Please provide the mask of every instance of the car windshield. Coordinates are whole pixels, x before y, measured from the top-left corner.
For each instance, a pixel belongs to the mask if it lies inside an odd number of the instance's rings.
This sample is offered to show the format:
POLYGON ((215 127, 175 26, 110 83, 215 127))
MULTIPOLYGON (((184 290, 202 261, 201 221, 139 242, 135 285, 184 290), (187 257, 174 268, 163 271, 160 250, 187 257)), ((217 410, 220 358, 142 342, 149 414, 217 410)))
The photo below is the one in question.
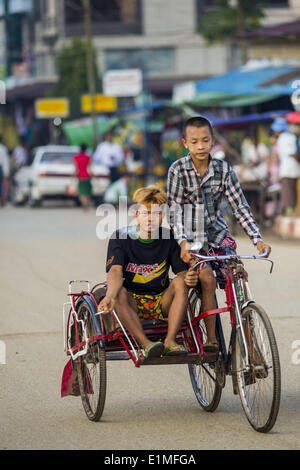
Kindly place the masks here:
POLYGON ((47 152, 43 154, 41 159, 41 163, 60 164, 68 164, 72 163, 72 157, 77 153, 73 151, 74 152, 47 152))

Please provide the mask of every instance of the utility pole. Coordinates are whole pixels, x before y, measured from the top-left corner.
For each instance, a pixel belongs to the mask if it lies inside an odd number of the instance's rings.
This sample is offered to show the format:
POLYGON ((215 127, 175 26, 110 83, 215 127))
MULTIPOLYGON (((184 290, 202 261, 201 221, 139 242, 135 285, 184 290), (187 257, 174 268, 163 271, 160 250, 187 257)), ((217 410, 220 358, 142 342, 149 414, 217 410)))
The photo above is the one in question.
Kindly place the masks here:
POLYGON ((244 16, 243 7, 241 3, 241 0, 237 0, 237 12, 238 30, 238 34, 241 38, 240 41, 241 52, 242 58, 242 62, 244 65, 247 61, 247 45, 245 39, 241 37, 245 34, 245 27, 244 16))
POLYGON ((4 0, 4 9, 5 29, 5 75, 8 76, 11 74, 11 52, 10 47, 11 43, 9 31, 9 5, 8 0, 4 0))
POLYGON ((97 124, 95 108, 95 99, 96 89, 94 69, 93 58, 92 34, 91 19, 91 13, 90 0, 82 0, 84 12, 84 19, 86 40, 87 50, 87 63, 88 83, 89 93, 91 97, 91 102, 92 108, 91 112, 93 143, 92 141, 93 150, 95 150, 98 141, 97 136, 97 124))
POLYGON ((243 9, 242 2, 241 0, 230 0, 229 4, 230 4, 231 7, 236 8, 237 16, 237 34, 239 38, 240 47, 242 63, 245 64, 247 61, 247 47, 246 40, 241 37, 245 34, 245 22, 243 9))

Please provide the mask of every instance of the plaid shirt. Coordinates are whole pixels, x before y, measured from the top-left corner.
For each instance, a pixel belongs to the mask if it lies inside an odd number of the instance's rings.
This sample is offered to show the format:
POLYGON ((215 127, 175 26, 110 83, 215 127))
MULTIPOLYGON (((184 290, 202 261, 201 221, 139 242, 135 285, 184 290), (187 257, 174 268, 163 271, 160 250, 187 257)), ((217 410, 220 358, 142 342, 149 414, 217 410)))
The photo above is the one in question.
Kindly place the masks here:
POLYGON ((253 217, 234 170, 227 162, 211 158, 203 178, 201 178, 194 165, 189 155, 174 162, 169 169, 167 189, 168 193, 168 202, 170 207, 175 204, 179 205, 181 210, 170 211, 170 225, 179 244, 184 240, 191 241, 202 241, 204 250, 210 247, 218 248, 228 233, 228 227, 220 211, 221 202, 224 196, 229 203, 237 220, 254 244, 262 240, 258 227, 253 217), (184 222, 191 222, 193 237, 188 234, 184 222), (183 213, 183 205, 188 205, 190 212, 190 217, 183 213), (200 224, 198 218, 202 218, 202 228, 199 233, 200 224))

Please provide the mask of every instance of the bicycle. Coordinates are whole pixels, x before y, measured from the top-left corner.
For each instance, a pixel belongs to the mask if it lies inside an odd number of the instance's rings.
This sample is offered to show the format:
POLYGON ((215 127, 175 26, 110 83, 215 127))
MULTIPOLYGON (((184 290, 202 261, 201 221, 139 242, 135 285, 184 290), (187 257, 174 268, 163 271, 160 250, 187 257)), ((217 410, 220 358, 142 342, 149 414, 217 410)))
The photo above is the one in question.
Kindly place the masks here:
MULTIPOLYGON (((72 283, 85 281, 69 281, 69 295, 72 301, 64 303, 63 312, 65 352, 71 357, 72 366, 77 374, 79 390, 86 415, 92 421, 99 421, 104 410, 107 382, 106 361, 117 360, 131 360, 136 367, 148 365, 187 364, 193 389, 199 403, 205 411, 212 412, 217 409, 226 380, 226 375, 231 375, 233 384, 233 392, 240 395, 242 405, 249 423, 256 431, 265 433, 270 431, 274 425, 279 411, 281 386, 279 354, 271 324, 264 310, 252 298, 242 259, 263 259, 272 262, 263 255, 239 255, 205 256, 192 252, 193 256, 199 259, 199 263, 205 261, 222 264, 228 270, 226 278, 217 278, 219 287, 225 288, 227 307, 201 313, 201 295, 198 287, 190 289, 187 304, 187 313, 186 318, 177 335, 176 342, 188 348, 189 354, 185 356, 163 356, 155 358, 146 358, 139 345, 122 324, 115 310, 112 314, 97 313, 97 306, 106 293, 106 283, 98 283, 90 290, 88 282, 88 289, 77 293, 72 292, 72 283), (216 315, 216 333, 219 344, 219 353, 205 353, 203 348, 206 338, 204 319, 210 315, 216 315), (225 312, 230 312, 231 332, 228 348, 226 347, 220 315, 225 312), (66 306, 70 306, 67 322, 65 312, 66 306)), ((152 341, 163 341, 167 331, 167 323, 160 320, 145 320, 143 324, 146 336, 152 341)))
POLYGON ((265 257, 267 253, 260 255, 232 255, 204 256, 193 252, 193 256, 199 260, 194 266, 194 270, 203 261, 225 265, 228 272, 225 286, 221 286, 225 289, 227 307, 200 313, 201 301, 198 292, 192 291, 190 295, 190 308, 194 325, 199 319, 199 328, 202 336, 201 343, 205 342, 206 333, 203 321, 206 316, 229 312, 231 324, 231 334, 228 348, 226 349, 222 328, 218 322, 216 329, 217 336, 220 347, 220 356, 213 366, 200 366, 197 373, 197 366, 189 366, 192 383, 197 398, 201 406, 207 411, 214 411, 219 404, 222 389, 225 385, 225 378, 227 374, 232 376, 234 394, 239 394, 244 411, 249 422, 254 429, 259 432, 269 432, 275 424, 280 406, 281 382, 280 363, 278 350, 275 337, 271 323, 264 309, 254 301, 249 287, 248 276, 242 263, 242 259, 262 259, 272 263, 270 273, 273 268, 273 262, 265 257))

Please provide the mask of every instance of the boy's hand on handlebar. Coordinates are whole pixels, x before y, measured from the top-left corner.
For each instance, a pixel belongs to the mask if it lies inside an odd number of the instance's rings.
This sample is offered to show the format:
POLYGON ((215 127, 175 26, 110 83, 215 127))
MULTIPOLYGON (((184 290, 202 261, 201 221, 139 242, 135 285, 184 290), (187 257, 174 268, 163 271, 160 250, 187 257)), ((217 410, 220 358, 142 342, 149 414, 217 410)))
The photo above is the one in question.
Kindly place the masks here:
POLYGON ((185 284, 189 287, 194 287, 197 285, 198 281, 198 275, 191 267, 187 272, 185 276, 185 284))
POLYGON ((112 313, 115 304, 115 300, 107 296, 103 298, 99 304, 98 307, 97 311, 99 312, 103 312, 105 314, 112 313))
POLYGON ((257 242, 256 246, 259 252, 259 254, 263 254, 266 249, 267 251, 268 252, 266 256, 268 257, 271 252, 271 246, 270 246, 266 244, 262 241, 258 241, 260 242, 257 242))

